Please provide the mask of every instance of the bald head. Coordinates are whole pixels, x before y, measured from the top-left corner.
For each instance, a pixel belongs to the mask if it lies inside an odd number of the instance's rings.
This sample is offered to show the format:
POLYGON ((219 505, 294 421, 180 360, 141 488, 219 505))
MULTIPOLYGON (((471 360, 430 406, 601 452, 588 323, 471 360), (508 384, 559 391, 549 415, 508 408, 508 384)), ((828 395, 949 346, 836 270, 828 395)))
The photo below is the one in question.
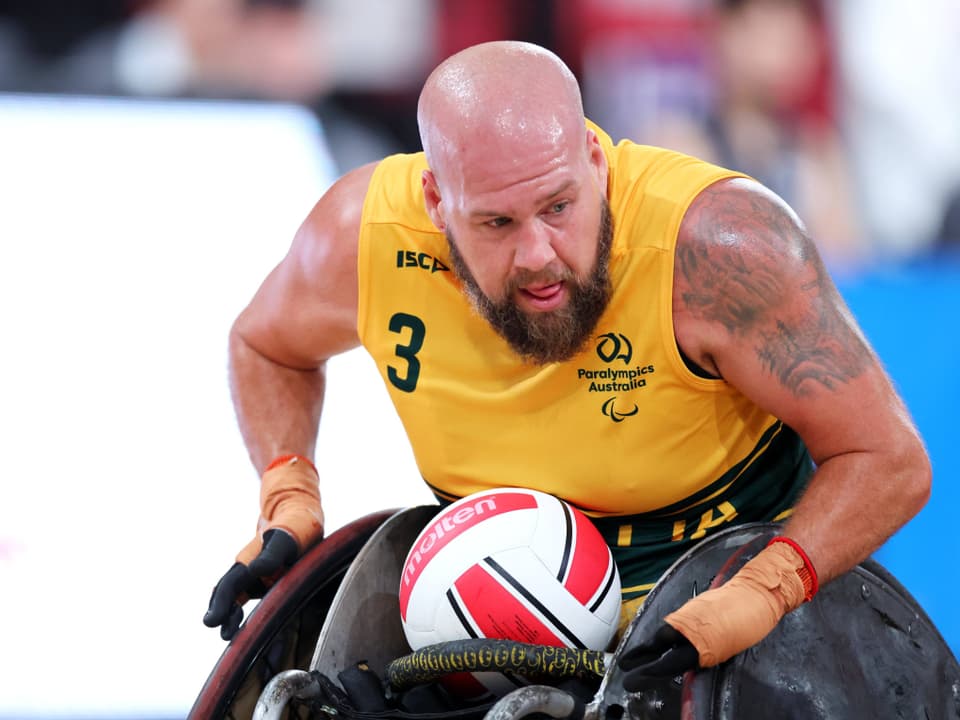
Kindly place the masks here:
POLYGON ((418 106, 418 121, 422 143, 429 164, 438 175, 444 175, 452 162, 464 162, 469 151, 484 148, 487 153, 500 149, 506 153, 531 141, 556 143, 583 138, 584 118, 580 90, 574 75, 556 55, 537 45, 512 41, 496 41, 470 47, 448 58, 431 73, 421 93, 418 106))

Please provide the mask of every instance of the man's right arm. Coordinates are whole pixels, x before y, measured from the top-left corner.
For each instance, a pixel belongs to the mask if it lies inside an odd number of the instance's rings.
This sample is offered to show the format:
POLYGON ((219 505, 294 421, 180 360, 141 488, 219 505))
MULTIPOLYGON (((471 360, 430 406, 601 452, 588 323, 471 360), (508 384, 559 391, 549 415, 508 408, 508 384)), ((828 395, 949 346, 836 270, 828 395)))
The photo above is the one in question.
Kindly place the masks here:
POLYGON ((324 368, 328 358, 360 345, 356 327, 358 291, 357 250, 362 204, 375 165, 367 165, 344 176, 320 199, 298 231, 285 258, 272 271, 231 328, 229 347, 230 387, 240 429, 254 465, 261 474, 272 459, 285 454, 313 455, 324 389, 324 368))
POLYGON ((260 597, 271 583, 324 534, 318 475, 312 463, 325 387, 326 360, 360 344, 356 328, 358 299, 357 251, 363 202, 375 165, 371 164, 350 172, 334 184, 316 204, 297 233, 285 258, 273 269, 231 328, 229 342, 229 382, 237 420, 251 459, 261 477, 260 510, 255 536, 238 554, 235 563, 215 587, 203 622, 211 627, 220 626, 223 639, 231 639, 242 619, 242 606, 249 597, 260 597))

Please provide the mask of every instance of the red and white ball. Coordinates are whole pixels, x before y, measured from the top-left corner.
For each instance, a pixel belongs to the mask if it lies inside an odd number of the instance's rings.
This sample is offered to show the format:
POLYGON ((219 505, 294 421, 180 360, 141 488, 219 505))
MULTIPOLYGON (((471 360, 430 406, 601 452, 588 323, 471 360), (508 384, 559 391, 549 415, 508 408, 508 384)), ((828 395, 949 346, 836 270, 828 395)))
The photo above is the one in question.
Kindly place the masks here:
POLYGON ((487 637, 545 645, 605 650, 617 629, 620 612, 620 578, 611 553, 596 527, 581 511, 551 495, 526 489, 505 488, 480 492, 461 499, 441 511, 421 532, 408 554, 402 572, 399 596, 403 629, 412 650, 440 642, 477 637, 487 637))

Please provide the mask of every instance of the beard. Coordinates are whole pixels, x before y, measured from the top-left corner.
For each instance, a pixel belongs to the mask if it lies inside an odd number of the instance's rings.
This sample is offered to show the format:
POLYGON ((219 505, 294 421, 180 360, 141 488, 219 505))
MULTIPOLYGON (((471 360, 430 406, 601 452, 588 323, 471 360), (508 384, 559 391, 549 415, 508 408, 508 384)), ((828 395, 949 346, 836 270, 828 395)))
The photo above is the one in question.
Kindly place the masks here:
POLYGON ((465 293, 476 310, 510 346, 519 355, 525 360, 539 364, 565 361, 577 354, 586 344, 608 304, 612 291, 609 275, 609 262, 613 231, 609 205, 604 197, 598 231, 597 249, 593 267, 585 277, 579 276, 565 266, 559 271, 519 272, 510 278, 505 289, 503 301, 496 302, 483 293, 458 248, 451 232, 447 232, 452 268, 464 287, 465 293), (527 283, 564 281, 569 293, 568 303, 555 311, 527 314, 512 300, 518 289, 527 283))

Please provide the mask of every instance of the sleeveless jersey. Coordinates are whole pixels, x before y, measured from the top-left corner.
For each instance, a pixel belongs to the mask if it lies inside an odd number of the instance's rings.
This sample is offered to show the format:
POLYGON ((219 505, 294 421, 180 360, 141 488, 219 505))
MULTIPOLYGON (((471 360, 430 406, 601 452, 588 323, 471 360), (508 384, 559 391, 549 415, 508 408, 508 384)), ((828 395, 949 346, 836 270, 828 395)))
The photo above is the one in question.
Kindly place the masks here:
POLYGON ((449 500, 492 487, 521 486, 556 494, 589 513, 614 549, 628 598, 645 592, 676 557, 712 529, 730 521, 774 520, 786 515, 812 469, 808 455, 795 433, 722 380, 702 378, 688 368, 675 342, 672 315, 674 252, 680 221, 692 200, 709 184, 737 174, 678 153, 624 141, 616 145, 597 127, 611 172, 608 187, 614 231, 609 267, 614 292, 589 344, 569 361, 538 366, 521 360, 470 304, 451 268, 446 237, 433 225, 424 208, 420 177, 427 164, 422 153, 391 156, 380 163, 372 177, 364 205, 359 242, 359 336, 378 366, 410 441, 419 470, 438 498, 449 500))

